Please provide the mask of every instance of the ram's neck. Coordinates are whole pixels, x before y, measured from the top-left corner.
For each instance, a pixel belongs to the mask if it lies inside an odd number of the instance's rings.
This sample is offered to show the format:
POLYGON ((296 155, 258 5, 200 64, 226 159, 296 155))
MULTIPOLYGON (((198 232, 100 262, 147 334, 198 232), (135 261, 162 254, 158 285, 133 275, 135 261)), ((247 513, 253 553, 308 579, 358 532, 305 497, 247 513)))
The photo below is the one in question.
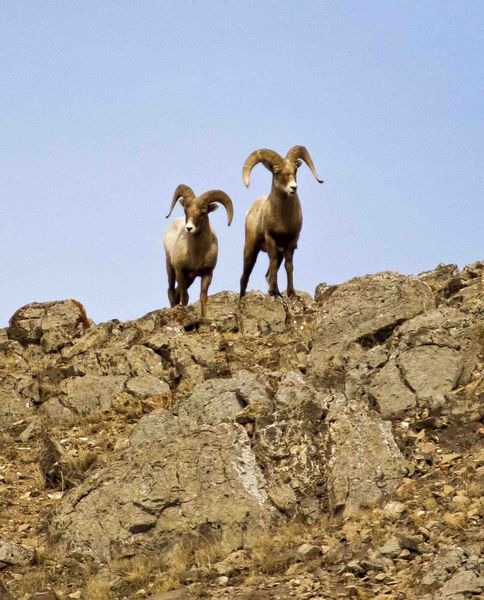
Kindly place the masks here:
POLYGON ((189 245, 198 255, 198 253, 202 254, 205 250, 209 248, 212 243, 213 239, 213 235, 209 222, 196 234, 187 236, 189 245))
POLYGON ((297 193, 291 195, 284 192, 272 185, 271 192, 269 198, 273 211, 275 211, 283 218, 291 219, 294 215, 300 211, 300 202, 297 193))

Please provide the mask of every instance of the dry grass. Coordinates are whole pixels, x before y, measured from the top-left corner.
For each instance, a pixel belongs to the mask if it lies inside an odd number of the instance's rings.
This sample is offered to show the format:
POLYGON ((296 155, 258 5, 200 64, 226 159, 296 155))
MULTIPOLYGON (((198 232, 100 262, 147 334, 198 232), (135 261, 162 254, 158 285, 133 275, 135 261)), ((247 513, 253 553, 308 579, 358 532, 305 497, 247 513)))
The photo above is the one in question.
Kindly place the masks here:
POLYGON ((56 558, 56 554, 52 546, 49 545, 39 539, 33 539, 30 545, 34 552, 35 560, 34 558, 35 564, 40 566, 55 562, 56 558))
MULTIPOLYGON (((122 559, 111 563, 110 569, 117 579, 116 591, 125 595, 132 594, 142 587, 150 586, 154 591, 161 592, 172 590, 180 585, 181 579, 193 562, 193 549, 185 544, 179 544, 166 553, 150 555, 145 554, 129 559, 122 559)), ((96 596, 87 600, 97 600, 96 596)))
POLYGON ((428 511, 434 510, 438 508, 438 504, 435 498, 433 497, 429 497, 424 499, 422 503, 426 510, 430 510, 428 511))
POLYGON ((158 558, 151 556, 141 555, 133 558, 118 561, 113 565, 112 569, 119 575, 123 582, 123 587, 130 591, 134 591, 143 586, 148 581, 151 574, 156 570, 162 567, 162 562, 158 558))
POLYGON ((26 573, 22 576, 21 585, 21 590, 24 595, 28 594, 32 594, 39 591, 47 588, 49 583, 49 579, 45 569, 41 568, 33 568, 26 573))
POLYGON ((466 519, 464 513, 444 513, 443 517, 443 521, 450 529, 460 530, 464 528, 466 519))
POLYGON ((292 522, 274 531, 265 533, 260 536, 258 540, 250 549, 250 555, 254 566, 258 571, 269 574, 275 574, 285 571, 290 564, 294 562, 296 548, 304 542, 311 540, 316 536, 321 533, 327 523, 308 526, 301 523, 292 522))
POLYGON ((425 514, 421 514, 421 511, 413 511, 408 514, 408 518, 411 523, 417 528, 426 526, 428 519, 428 514, 424 513, 425 514))
POLYGON ((397 490, 396 493, 397 497, 402 501, 412 500, 415 496, 417 487, 415 481, 407 478, 403 482, 397 490))
MULTIPOLYGON (((209 542, 201 536, 197 536, 175 546, 162 554, 146 554, 127 559, 121 559, 110 564, 110 571, 116 581, 116 589, 110 592, 129 596, 142 587, 148 587, 155 592, 165 592, 179 587, 190 567, 194 566, 199 570, 210 570, 211 565, 225 556, 227 551, 219 540, 209 542)), ((88 581, 93 591, 98 583, 104 579, 98 575, 88 581)), ((86 596, 87 600, 98 600, 98 596, 86 596)))
POLYGON ((112 407, 115 412, 123 416, 128 419, 138 419, 142 416, 143 412, 141 401, 136 398, 132 395, 126 392, 122 392, 112 401, 112 407))
POLYGON ((43 474, 39 465, 40 464, 34 464, 32 467, 32 478, 34 487, 38 490, 41 491, 46 489, 46 482, 43 474))
POLYGON ((98 456, 96 452, 92 452, 88 450, 82 448, 77 451, 75 455, 72 454, 68 454, 67 459, 69 464, 74 470, 82 473, 87 471, 97 460, 98 456))
POLYGON ((15 445, 16 443, 15 439, 9 432, 4 431, 0 433, 0 450, 8 460, 13 461, 18 457, 18 452, 15 445))
POLYGON ((143 412, 147 413, 159 408, 163 408, 168 411, 173 412, 173 398, 171 394, 163 394, 159 395, 151 396, 142 400, 141 401, 143 412))
POLYGON ((191 565, 191 550, 185 545, 176 545, 170 552, 165 555, 164 562, 164 568, 159 570, 155 575, 154 588, 157 592, 162 592, 169 591, 179 586, 184 575, 191 565))
POLYGON ((208 568, 225 557, 228 553, 227 549, 221 541, 208 542, 202 538, 202 539, 197 540, 196 544, 189 550, 189 554, 193 556, 193 562, 199 569, 208 568))
POLYGON ((264 575, 259 574, 255 573, 250 573, 244 580, 244 585, 248 586, 249 587, 255 587, 267 581, 267 577, 264 575))
POLYGON ((85 600, 111 600, 114 598, 111 592, 111 588, 109 582, 101 575, 95 575, 90 577, 86 583, 84 590, 84 596, 85 600))

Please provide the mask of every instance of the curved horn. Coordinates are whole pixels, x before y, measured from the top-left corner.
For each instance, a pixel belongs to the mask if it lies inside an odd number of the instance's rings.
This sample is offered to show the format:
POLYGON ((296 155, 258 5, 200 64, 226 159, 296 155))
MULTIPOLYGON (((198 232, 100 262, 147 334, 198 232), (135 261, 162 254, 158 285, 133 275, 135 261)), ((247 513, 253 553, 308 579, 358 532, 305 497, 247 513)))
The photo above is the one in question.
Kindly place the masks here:
POLYGON ((217 202, 224 206, 227 212, 228 218, 228 223, 229 227, 233 218, 233 206, 232 202, 230 198, 226 193, 221 190, 211 190, 202 194, 198 199, 199 202, 207 204, 211 204, 217 202))
POLYGON ((312 173, 316 179, 319 183, 323 183, 323 180, 319 179, 318 175, 315 168, 311 157, 308 151, 305 146, 296 145, 291 148, 288 152, 286 158, 292 161, 296 161, 298 159, 304 160, 310 169, 312 173))
POLYGON ((243 180, 246 187, 249 187, 250 179, 250 173, 253 167, 260 162, 269 170, 277 163, 283 161, 283 158, 275 151, 267 149, 260 149, 252 152, 246 160, 243 169, 243 180))
POLYGON ((195 194, 189 186, 183 184, 179 184, 174 193, 171 205, 169 212, 166 216, 167 219, 171 214, 175 206, 177 201, 181 198, 185 200, 191 200, 195 198, 195 194))

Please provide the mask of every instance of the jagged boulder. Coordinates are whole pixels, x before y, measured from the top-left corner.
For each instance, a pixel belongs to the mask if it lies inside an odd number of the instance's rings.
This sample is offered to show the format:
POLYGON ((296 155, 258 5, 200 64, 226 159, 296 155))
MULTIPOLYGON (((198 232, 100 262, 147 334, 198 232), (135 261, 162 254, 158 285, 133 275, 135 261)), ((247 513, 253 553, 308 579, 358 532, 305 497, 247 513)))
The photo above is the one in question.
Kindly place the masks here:
POLYGON ((473 372, 478 363, 481 350, 481 327, 474 318, 453 308, 442 307, 428 311, 409 320, 397 329, 388 344, 388 361, 380 368, 371 370, 366 387, 368 395, 376 401, 382 415, 386 417, 396 415, 417 405, 426 403, 432 406, 441 405, 446 395, 460 386, 466 385, 470 380, 473 372))
POLYGON ((332 400, 327 418, 329 429, 328 477, 329 508, 333 514, 343 511, 349 513, 361 507, 371 507, 381 502, 384 497, 395 491, 407 471, 407 464, 393 437, 390 422, 381 420, 378 414, 368 410, 368 405, 363 401, 349 400, 342 393, 337 393, 332 400))
POLYGON ((250 292, 241 300, 240 317, 241 329, 244 334, 258 335, 273 332, 283 332, 286 328, 286 312, 284 304, 279 298, 266 295, 259 292, 250 292))
POLYGON ((191 395, 181 401, 178 407, 178 415, 181 421, 188 424, 194 423, 199 426, 204 423, 215 424, 225 421, 233 422, 238 414, 247 406, 254 405, 263 407, 268 411, 272 409, 272 404, 264 386, 255 375, 247 371, 240 371, 234 377, 226 379, 211 379, 195 387, 191 395))
POLYGON ((315 521, 327 509, 327 470, 328 428, 324 420, 328 410, 328 399, 327 394, 319 392, 298 373, 290 372, 283 377, 276 394, 274 410, 255 415, 253 420, 256 424, 253 442, 254 451, 268 482, 268 493, 272 501, 279 510, 289 517, 302 516, 308 521, 315 521))
POLYGON ((33 413, 33 407, 32 403, 26 401, 16 392, 12 390, 4 390, 0 389, 0 431, 6 429, 15 422, 27 418, 32 417, 33 413))
MULTIPOLYGON (((249 438, 241 426, 234 424, 205 425, 199 429, 183 429, 177 422, 177 418, 164 413, 163 439, 148 424, 152 414, 145 418, 142 426, 143 438, 134 435, 134 446, 121 454, 107 467, 98 472, 66 496, 52 522, 52 530, 65 550, 99 558, 122 556, 126 549, 165 549, 186 538, 220 541, 229 552, 254 541, 269 525, 272 510, 265 486, 265 482, 250 447, 249 438), (150 437, 149 432, 154 431, 154 438, 150 437)), ((155 424, 160 426, 159 412, 155 424)))
POLYGON ((36 302, 24 306, 17 310, 11 318, 9 323, 8 334, 9 338, 24 343, 42 343, 46 351, 52 351, 57 350, 69 342, 70 338, 90 326, 85 310, 81 303, 75 300, 69 300, 40 303, 36 302))
POLYGON ((315 321, 312 349, 310 355, 310 367, 313 375, 327 381, 344 379, 344 374, 351 346, 355 344, 361 348, 367 349, 383 342, 389 337, 397 326, 420 313, 433 307, 435 302, 433 293, 430 287, 415 277, 407 277, 396 273, 385 272, 353 279, 337 287, 321 306, 315 321))

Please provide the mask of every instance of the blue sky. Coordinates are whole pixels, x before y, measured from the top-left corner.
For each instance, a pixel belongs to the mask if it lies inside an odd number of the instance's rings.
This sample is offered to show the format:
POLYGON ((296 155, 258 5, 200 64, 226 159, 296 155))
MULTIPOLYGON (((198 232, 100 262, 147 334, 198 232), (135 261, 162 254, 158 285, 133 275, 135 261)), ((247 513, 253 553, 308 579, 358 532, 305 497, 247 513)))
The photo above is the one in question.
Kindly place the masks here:
MULTIPOLYGON (((162 237, 167 222, 164 217, 177 184, 186 183, 198 193, 221 187, 234 199, 235 220, 229 229, 223 209, 210 216, 219 238, 219 261, 210 291, 237 290, 242 264, 244 216, 254 198, 270 190, 271 175, 261 164, 254 169, 249 191, 242 186, 241 169, 246 157, 254 148, 269 147, 284 155, 293 144, 307 146, 325 185, 319 185, 304 164, 299 171, 299 192, 305 220, 295 260, 295 288, 312 292, 319 281, 338 283, 354 276, 384 270, 417 273, 445 261, 462 265, 483 258, 484 4, 476 1, 278 1, 90 1, 68 2, 0 0, 0 327, 24 303, 65 298, 80 299, 93 320, 130 319, 168 304, 162 237)), ((261 254, 248 287, 266 290, 267 256, 261 254)), ((199 296, 198 280, 189 291, 192 300, 199 296)))

